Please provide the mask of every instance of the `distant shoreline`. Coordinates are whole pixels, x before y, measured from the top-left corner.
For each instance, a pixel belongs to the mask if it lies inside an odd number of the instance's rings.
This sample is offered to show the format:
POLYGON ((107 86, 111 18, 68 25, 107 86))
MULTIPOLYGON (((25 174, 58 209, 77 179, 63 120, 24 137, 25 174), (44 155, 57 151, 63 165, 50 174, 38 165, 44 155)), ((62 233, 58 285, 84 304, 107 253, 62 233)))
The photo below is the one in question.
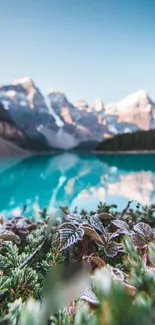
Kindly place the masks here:
POLYGON ((57 150, 41 152, 36 152, 31 155, 49 155, 57 153, 57 154, 68 153, 74 153, 76 154, 81 153, 86 154, 91 153, 89 154, 104 155, 109 155, 124 154, 128 154, 126 155, 132 154, 136 155, 137 154, 155 154, 155 150, 151 150, 139 151, 131 150, 133 151, 107 151, 87 150, 88 149, 82 150, 77 149, 79 150, 74 149, 74 150, 57 150))
POLYGON ((101 150, 79 149, 75 150, 77 148, 69 150, 58 149, 52 150, 54 149, 43 151, 29 151, 19 147, 13 144, 9 145, 11 144, 5 140, 0 138, 0 159, 3 158, 18 158, 22 159, 34 156, 43 156, 47 155, 71 153, 82 154, 86 154, 105 155, 115 155, 119 154, 121 155, 125 154, 127 155, 134 154, 132 155, 141 154, 151 154, 155 154, 155 150, 129 150, 107 151, 101 150))
POLYGON ((155 150, 128 150, 124 151, 126 150, 122 151, 106 151, 98 150, 100 151, 95 150, 91 151, 96 154, 102 155, 105 154, 103 155, 108 154, 155 154, 155 150))

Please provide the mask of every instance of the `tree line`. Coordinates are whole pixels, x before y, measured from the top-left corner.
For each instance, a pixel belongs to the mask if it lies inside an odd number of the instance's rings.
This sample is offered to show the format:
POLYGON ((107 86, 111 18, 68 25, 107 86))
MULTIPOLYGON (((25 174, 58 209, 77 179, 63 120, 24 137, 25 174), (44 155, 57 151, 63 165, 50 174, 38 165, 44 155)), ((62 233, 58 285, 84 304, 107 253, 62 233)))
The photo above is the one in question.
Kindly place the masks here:
POLYGON ((155 130, 151 130, 147 131, 138 131, 131 133, 119 134, 111 138, 105 140, 98 144, 97 149, 97 150, 108 151, 119 151, 146 150, 155 150, 155 130))

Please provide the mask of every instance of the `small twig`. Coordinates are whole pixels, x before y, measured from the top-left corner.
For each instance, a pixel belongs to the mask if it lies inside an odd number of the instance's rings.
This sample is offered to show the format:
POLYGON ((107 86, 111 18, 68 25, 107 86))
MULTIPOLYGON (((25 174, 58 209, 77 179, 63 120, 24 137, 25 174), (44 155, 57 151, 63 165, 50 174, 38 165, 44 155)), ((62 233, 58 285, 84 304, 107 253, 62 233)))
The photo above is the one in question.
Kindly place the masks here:
POLYGON ((31 255, 21 264, 19 265, 18 269, 23 269, 33 258, 37 253, 41 250, 45 243, 47 238, 46 237, 43 241, 31 255))
POLYGON ((127 205, 123 211, 122 210, 121 218, 122 218, 129 208, 130 206, 133 201, 133 200, 129 201, 128 201, 127 205))
POLYGON ((28 205, 24 205, 22 210, 21 215, 24 214, 25 210, 26 212, 27 206, 28 205))

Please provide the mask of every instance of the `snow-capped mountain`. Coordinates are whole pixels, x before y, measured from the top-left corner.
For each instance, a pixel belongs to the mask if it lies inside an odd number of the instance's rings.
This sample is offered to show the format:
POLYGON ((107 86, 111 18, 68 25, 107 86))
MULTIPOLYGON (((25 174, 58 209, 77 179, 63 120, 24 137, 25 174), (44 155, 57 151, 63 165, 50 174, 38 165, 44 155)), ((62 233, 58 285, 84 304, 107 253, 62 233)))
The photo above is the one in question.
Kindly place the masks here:
POLYGON ((75 148, 94 148, 97 143, 116 134, 121 133, 132 132, 138 130, 148 130, 155 127, 155 104, 149 97, 145 90, 141 90, 129 95, 117 102, 113 103, 104 104, 101 99, 97 99, 93 105, 89 105, 84 99, 77 100, 74 104, 70 103, 66 95, 59 91, 51 91, 44 97, 31 78, 26 77, 18 80, 8 85, 0 86, 0 136, 19 145, 28 149, 39 150, 62 149, 67 150, 75 148))
POLYGON ((154 126, 155 108, 155 104, 149 97, 146 91, 144 90, 140 90, 136 92, 127 96, 118 102, 114 103, 108 104, 105 106, 106 112, 108 115, 115 115, 119 117, 119 122, 122 123, 131 123, 136 124, 138 129, 148 130, 154 126))

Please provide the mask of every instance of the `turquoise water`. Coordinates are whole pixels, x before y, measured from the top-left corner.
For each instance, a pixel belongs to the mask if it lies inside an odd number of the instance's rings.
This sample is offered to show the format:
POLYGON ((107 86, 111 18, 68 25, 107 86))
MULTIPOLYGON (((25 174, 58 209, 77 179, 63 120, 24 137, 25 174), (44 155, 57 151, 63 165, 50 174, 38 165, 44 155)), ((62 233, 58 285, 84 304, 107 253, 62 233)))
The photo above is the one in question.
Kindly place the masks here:
POLYGON ((76 205, 79 209, 84 208, 90 210, 95 209, 100 201, 104 202, 117 204, 120 209, 124 208, 128 200, 134 199, 143 204, 155 203, 155 155, 151 154, 137 155, 102 155, 66 153, 62 154, 56 154, 48 156, 40 156, 27 158, 23 160, 11 159, 0 159, 0 213, 9 216, 19 215, 23 206, 27 204, 27 210, 26 215, 37 214, 38 210, 47 207, 49 211, 60 206, 68 205, 72 210, 76 205))

